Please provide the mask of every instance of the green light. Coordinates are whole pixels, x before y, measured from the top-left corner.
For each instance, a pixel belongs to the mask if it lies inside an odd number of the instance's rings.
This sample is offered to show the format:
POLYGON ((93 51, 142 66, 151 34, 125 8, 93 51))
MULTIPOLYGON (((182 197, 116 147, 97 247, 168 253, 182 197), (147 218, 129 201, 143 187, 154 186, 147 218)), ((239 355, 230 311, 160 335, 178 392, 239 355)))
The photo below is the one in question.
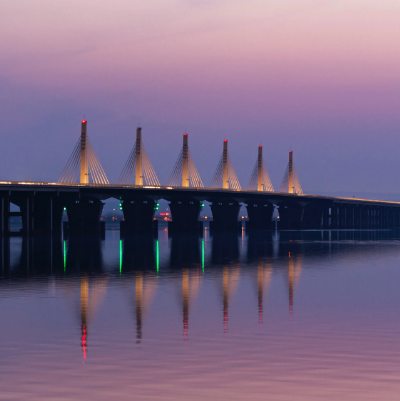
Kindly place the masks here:
POLYGON ((204 256, 205 252, 204 245, 204 239, 202 239, 202 272, 204 275, 204 258, 205 260, 204 256))
POLYGON ((204 203, 203 203, 199 206, 204 207, 204 203))
POLYGON ((122 244, 122 240, 120 240, 120 261, 119 272, 121 276, 122 270, 122 253, 123 255, 122 248, 123 250, 122 244))
POLYGON ((157 238, 156 243, 156 262, 157 276, 159 272, 159 242, 157 238))
POLYGON ((64 211, 68 210, 66 209, 68 208, 64 207, 64 211))
POLYGON ((66 271, 66 241, 63 241, 63 251, 64 267, 64 274, 66 271))
POLYGON ((155 203, 154 206, 154 210, 158 210, 159 208, 159 203, 155 203))

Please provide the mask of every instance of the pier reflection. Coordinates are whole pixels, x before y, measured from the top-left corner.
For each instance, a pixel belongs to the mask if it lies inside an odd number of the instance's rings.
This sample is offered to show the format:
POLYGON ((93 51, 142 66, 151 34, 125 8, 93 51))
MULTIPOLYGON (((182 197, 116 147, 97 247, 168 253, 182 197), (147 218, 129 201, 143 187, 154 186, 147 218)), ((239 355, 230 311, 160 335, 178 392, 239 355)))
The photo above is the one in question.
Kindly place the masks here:
MULTIPOLYGON (((134 305, 134 310, 136 325, 136 343, 140 343, 142 339, 143 333, 143 323, 145 315, 156 293, 157 289, 157 281, 154 276, 150 275, 145 275, 142 270, 138 270, 135 274, 134 283, 135 290, 134 305)), ((130 280, 129 278, 126 279, 130 280)))
POLYGON ((84 360, 87 355, 87 347, 91 321, 104 301, 109 287, 122 289, 121 293, 126 305, 132 308, 133 322, 136 327, 136 342, 140 343, 144 337, 145 318, 151 305, 159 302, 158 287, 171 288, 178 300, 184 340, 189 339, 189 323, 193 305, 200 296, 210 296, 210 291, 214 291, 219 304, 218 309, 222 310, 223 332, 228 333, 229 310, 242 282, 250 281, 254 298, 252 309, 257 310, 258 324, 262 324, 267 290, 274 284, 274 277, 284 277, 290 318, 294 312, 296 287, 303 272, 326 258, 346 258, 374 251, 372 247, 364 244, 400 242, 399 231, 312 231, 308 232, 284 231, 278 233, 273 231, 242 233, 206 233, 203 238, 197 234, 174 235, 161 241, 151 235, 127 237, 123 240, 113 239, 107 234, 107 248, 97 237, 72 238, 65 241, 45 237, 31 238, 0 238, 0 256, 1 268, 0 293, 14 287, 29 285, 39 289, 54 281, 56 290, 61 289, 72 306, 79 300, 80 339, 84 360), (213 290, 201 291, 206 279, 211 280, 213 290), (79 294, 73 290, 79 287, 79 294))
POLYGON ((81 335, 81 344, 83 356, 83 364, 87 356, 88 331, 89 327, 88 327, 105 298, 107 290, 107 278, 103 277, 89 277, 83 274, 80 278, 80 313, 81 335))
POLYGON ((194 233, 178 234, 178 233, 173 235, 171 239, 170 256, 170 260, 169 269, 179 269, 190 268, 194 267, 199 268, 201 263, 201 253, 200 249, 201 239, 198 234, 194 233))
MULTIPOLYGON (((236 291, 238 285, 240 274, 240 265, 239 260, 240 256, 239 247, 239 235, 242 233, 230 232, 216 232, 212 234, 212 248, 211 267, 218 269, 222 269, 222 287, 218 287, 222 289, 222 302, 223 322, 224 332, 228 333, 228 319, 229 305, 236 291)), ((216 281, 218 286, 220 281, 216 281)))
POLYGON ((101 247, 101 241, 96 237, 85 236, 87 237, 70 238, 67 242, 66 264, 65 265, 64 273, 69 275, 74 274, 99 274, 103 273, 103 257, 101 247))
POLYGON ((147 270, 154 271, 156 262, 156 241, 151 234, 146 233, 141 235, 129 236, 122 240, 120 240, 120 245, 122 248, 122 257, 120 269, 120 272, 129 272, 139 270, 147 270))

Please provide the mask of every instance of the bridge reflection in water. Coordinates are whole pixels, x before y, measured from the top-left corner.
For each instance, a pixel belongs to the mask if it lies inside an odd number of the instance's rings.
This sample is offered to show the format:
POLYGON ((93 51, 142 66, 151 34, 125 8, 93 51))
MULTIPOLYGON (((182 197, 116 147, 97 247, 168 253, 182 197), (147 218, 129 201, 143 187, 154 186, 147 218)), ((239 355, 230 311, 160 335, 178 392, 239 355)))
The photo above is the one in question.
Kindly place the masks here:
POLYGON ((371 246, 359 246, 364 242, 400 240, 400 232, 395 230, 381 231, 317 231, 251 232, 246 235, 242 233, 216 232, 211 236, 206 229, 203 237, 193 233, 168 237, 162 234, 156 240, 151 234, 134 236, 119 240, 119 232, 107 231, 106 250, 98 238, 87 237, 65 241, 52 238, 2 238, 0 249, 1 272, 0 291, 18 290, 19 286, 28 286, 40 290, 50 283, 54 284, 56 289, 69 289, 79 286, 80 291, 71 298, 71 308, 78 304, 81 331, 80 338, 84 362, 87 356, 87 349, 90 342, 91 322, 99 309, 106 301, 106 294, 110 287, 119 286, 132 311, 132 320, 136 326, 136 342, 140 343, 145 336, 145 321, 149 308, 154 302, 160 287, 168 288, 175 293, 181 308, 183 338, 188 341, 190 316, 193 305, 205 295, 201 290, 205 278, 212 280, 216 298, 222 313, 222 331, 228 333, 229 312, 243 276, 251 277, 254 299, 254 321, 262 325, 266 293, 271 287, 271 281, 274 276, 284 277, 290 319, 294 314, 296 287, 300 280, 302 270, 311 268, 318 260, 371 252, 371 246))

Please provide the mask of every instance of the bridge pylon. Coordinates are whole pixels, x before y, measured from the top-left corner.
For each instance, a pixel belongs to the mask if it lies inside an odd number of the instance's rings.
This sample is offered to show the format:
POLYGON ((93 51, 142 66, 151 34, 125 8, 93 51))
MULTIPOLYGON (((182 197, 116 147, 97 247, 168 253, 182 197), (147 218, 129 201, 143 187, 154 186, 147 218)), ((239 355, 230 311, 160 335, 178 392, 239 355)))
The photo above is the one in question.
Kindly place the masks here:
POLYGON ((228 152, 228 141, 226 138, 223 143, 223 151, 212 180, 210 184, 210 188, 236 189, 241 189, 241 187, 238 179, 228 152))
POLYGON ((289 161, 285 171, 285 173, 281 183, 280 192, 285 192, 297 194, 303 194, 303 191, 299 181, 295 167, 293 161, 293 151, 289 151, 289 161))
POLYGON ((87 157, 87 150, 86 146, 87 138, 87 121, 83 119, 81 126, 81 151, 80 172, 80 183, 88 184, 89 182, 88 162, 87 157))
POLYGON ((263 148, 261 144, 258 148, 258 157, 252 172, 248 186, 248 190, 266 191, 273 192, 274 190, 273 186, 263 159, 263 148))
POLYGON ((186 132, 183 136, 183 145, 181 151, 179 155, 176 163, 167 184, 168 186, 183 187, 192 187, 203 188, 204 186, 195 164, 192 156, 189 149, 188 142, 188 135, 186 132))
MULTIPOLYGON (((314 219, 316 221, 311 222, 309 218, 309 207, 308 203, 305 203, 295 197, 291 198, 286 198, 276 203, 279 209, 279 216, 278 227, 281 229, 299 229, 306 228, 311 223, 312 225, 316 224, 316 228, 321 226, 321 217, 314 219)), ((289 159, 281 185, 280 192, 286 192, 290 194, 303 194, 303 191, 299 181, 293 160, 293 151, 289 151, 289 159)), ((321 207, 313 207, 316 211, 321 207)))
MULTIPOLYGON (((273 229, 272 218, 275 207, 271 202, 252 199, 245 201, 249 219, 246 223, 246 229, 273 229)), ((248 188, 249 190, 253 190, 265 192, 273 192, 274 190, 263 159, 262 146, 261 144, 258 148, 258 156, 249 181, 248 188)))
MULTIPOLYGON (((238 222, 238 216, 241 206, 238 201, 224 197, 219 197, 211 200, 211 208, 213 216, 213 220, 210 224, 210 229, 221 231, 240 230, 242 226, 241 222, 238 222)), ((210 187, 226 189, 226 190, 233 189, 240 190, 241 187, 228 152, 228 141, 226 138, 223 143, 223 151, 215 172, 214 176, 211 182, 210 187)))
POLYGON ((142 128, 138 127, 136 131, 136 141, 130 153, 120 176, 118 180, 118 184, 123 185, 131 185, 133 184, 139 186, 145 185, 160 186, 160 183, 153 167, 148 156, 142 141, 142 128))
POLYGON ((81 126, 81 134, 79 139, 75 146, 71 155, 58 181, 60 183, 76 183, 79 178, 79 183, 84 184, 88 184, 91 182, 95 184, 109 184, 109 181, 100 163, 87 134, 87 121, 82 119, 81 126))

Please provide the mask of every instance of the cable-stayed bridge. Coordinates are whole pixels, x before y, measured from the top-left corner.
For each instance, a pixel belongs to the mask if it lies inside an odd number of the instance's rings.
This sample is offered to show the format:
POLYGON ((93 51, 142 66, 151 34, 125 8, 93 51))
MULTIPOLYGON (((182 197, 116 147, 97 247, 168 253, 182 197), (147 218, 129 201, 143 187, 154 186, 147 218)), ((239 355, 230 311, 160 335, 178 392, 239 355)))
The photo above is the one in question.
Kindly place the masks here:
POLYGON ((169 201, 172 218, 169 227, 170 231, 201 230, 202 224, 198 219, 205 200, 210 202, 213 216, 210 228, 214 230, 235 230, 241 227, 238 216, 241 205, 245 204, 249 220, 245 226, 249 229, 274 229, 276 224, 271 220, 276 207, 279 214, 278 229, 380 229, 400 226, 400 203, 361 199, 332 197, 304 194, 293 162, 293 152, 289 151, 289 159, 279 192, 275 192, 268 174, 262 151, 262 145, 258 147, 256 161, 247 187, 242 189, 228 151, 228 141, 224 139, 221 157, 209 186, 204 185, 190 151, 188 133, 183 134, 183 145, 167 184, 162 187, 144 147, 141 128, 137 129, 135 142, 122 171, 117 184, 110 184, 87 134, 87 120, 81 122, 81 134, 61 175, 58 182, 26 182, 0 181, 0 236, 10 236, 10 216, 21 216, 23 225, 22 235, 44 234, 61 235, 63 211, 67 211, 70 234, 77 234, 97 232, 101 229, 100 219, 103 207, 103 199, 118 198, 125 218, 121 228, 124 235, 135 232, 150 231, 155 227, 154 215, 160 198, 169 201), (20 207, 20 212, 10 212, 10 202, 20 207))

